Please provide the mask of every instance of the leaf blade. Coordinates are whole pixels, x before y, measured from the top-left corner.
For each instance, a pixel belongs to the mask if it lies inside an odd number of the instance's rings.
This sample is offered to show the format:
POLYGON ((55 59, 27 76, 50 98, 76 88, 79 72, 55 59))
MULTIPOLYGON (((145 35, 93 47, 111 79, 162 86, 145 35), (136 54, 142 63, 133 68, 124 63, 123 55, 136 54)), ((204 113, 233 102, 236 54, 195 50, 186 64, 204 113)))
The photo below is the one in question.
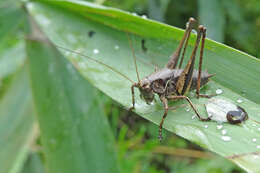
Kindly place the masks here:
POLYGON ((98 108, 94 100, 95 96, 95 92, 87 82, 83 79, 69 62, 59 54, 53 46, 41 35, 39 39, 40 32, 38 32, 36 37, 34 34, 27 42, 27 50, 29 58, 33 95, 35 100, 43 143, 44 153, 45 151, 48 170, 51 172, 74 172, 84 172, 87 170, 91 172, 118 172, 118 168, 115 156, 113 138, 107 121, 104 115, 98 108))

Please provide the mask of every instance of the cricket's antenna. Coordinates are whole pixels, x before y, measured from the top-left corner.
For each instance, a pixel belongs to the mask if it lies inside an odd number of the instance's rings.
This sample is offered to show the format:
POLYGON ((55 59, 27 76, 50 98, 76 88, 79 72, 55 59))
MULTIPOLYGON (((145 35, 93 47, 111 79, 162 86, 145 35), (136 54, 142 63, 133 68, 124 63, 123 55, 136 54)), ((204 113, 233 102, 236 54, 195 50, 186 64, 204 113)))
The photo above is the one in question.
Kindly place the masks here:
POLYGON ((80 56, 87 58, 106 67, 113 71, 113 72, 118 73, 118 74, 126 79, 132 83, 132 84, 135 83, 134 81, 130 79, 130 78, 119 71, 108 65, 100 61, 89 56, 83 54, 79 52, 71 50, 67 48, 57 45, 54 44, 54 46, 60 49, 63 49, 64 50, 80 56))
POLYGON ((137 66, 136 58, 133 46, 132 47, 132 42, 128 34, 129 33, 126 33, 130 47, 133 55, 135 67, 138 80, 138 83, 140 83, 140 79, 137 66))

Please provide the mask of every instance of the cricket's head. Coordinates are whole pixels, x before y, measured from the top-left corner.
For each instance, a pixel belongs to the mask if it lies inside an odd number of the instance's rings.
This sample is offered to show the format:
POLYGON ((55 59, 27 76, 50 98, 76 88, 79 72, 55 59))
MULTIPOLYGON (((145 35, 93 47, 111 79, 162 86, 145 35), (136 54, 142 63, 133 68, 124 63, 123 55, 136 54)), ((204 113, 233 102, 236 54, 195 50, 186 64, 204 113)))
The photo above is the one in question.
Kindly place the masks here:
POLYGON ((147 104, 150 104, 154 99, 154 93, 151 87, 151 84, 149 80, 145 79, 141 80, 138 84, 138 86, 140 93, 140 98, 144 100, 144 102, 145 100, 147 104))

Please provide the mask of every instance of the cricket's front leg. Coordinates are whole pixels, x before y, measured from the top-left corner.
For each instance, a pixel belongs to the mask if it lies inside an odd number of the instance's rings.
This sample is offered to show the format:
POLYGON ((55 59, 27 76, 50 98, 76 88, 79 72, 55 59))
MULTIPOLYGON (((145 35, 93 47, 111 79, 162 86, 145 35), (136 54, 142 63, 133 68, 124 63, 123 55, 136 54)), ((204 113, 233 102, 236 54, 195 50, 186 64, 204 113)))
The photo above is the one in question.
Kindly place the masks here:
POLYGON ((159 127, 159 134, 158 138, 160 141, 161 143, 162 139, 162 129, 164 121, 168 113, 168 101, 166 97, 164 96, 160 96, 160 99, 164 106, 164 114, 161 120, 159 127))
POLYGON ((137 87, 137 83, 135 83, 131 86, 132 100, 132 107, 129 108, 129 111, 133 111, 131 110, 135 109, 135 95, 134 88, 137 87))

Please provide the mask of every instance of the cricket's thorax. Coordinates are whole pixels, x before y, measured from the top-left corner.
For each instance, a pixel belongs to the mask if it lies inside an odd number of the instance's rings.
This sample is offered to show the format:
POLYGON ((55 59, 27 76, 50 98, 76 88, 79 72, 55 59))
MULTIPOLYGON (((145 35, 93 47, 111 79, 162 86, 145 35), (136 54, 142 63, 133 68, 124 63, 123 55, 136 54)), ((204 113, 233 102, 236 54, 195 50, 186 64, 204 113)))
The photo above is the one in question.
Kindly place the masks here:
MULTIPOLYGON (((174 95, 179 95, 177 91, 176 90, 176 84, 180 76, 183 69, 174 69, 164 68, 160 70, 155 72, 141 80, 141 83, 140 81, 142 87, 140 88, 141 96, 141 97, 145 99, 148 103, 153 101, 154 96, 154 93, 160 95, 164 94, 165 96, 174 95)), ((192 80, 191 82, 190 89, 196 89, 198 77, 198 71, 194 69, 192 76, 192 80)), ((202 71, 201 76, 201 87, 205 85, 209 80, 211 76, 207 71, 202 71)))

